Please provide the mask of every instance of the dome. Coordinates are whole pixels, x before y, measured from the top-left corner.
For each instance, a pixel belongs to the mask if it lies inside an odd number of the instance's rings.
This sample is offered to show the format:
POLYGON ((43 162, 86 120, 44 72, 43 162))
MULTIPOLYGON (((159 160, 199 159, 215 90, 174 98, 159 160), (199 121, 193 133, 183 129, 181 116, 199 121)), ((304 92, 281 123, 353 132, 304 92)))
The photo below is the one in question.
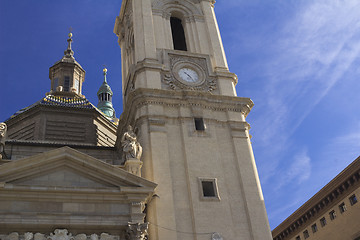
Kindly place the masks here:
POLYGON ((102 93, 107 93, 111 95, 113 95, 113 93, 110 86, 108 85, 106 81, 105 80, 99 89, 97 93, 97 95, 101 94, 102 93))

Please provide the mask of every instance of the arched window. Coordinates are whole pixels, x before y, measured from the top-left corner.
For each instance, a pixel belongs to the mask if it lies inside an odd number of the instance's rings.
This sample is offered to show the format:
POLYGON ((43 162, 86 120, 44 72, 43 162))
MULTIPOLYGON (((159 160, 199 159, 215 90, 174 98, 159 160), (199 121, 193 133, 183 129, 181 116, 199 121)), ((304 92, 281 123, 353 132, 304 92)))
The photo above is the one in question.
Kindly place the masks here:
POLYGON ((187 51, 187 48, 185 34, 183 25, 181 19, 175 17, 171 17, 170 20, 172 33, 174 49, 177 50, 187 51))

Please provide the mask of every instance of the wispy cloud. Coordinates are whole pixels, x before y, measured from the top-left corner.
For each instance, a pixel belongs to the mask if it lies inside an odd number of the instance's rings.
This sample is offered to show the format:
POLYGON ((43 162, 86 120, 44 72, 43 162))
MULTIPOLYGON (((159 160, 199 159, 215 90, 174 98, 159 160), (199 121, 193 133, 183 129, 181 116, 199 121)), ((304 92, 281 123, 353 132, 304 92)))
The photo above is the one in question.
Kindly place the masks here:
POLYGON ((295 154, 292 159, 288 159, 289 165, 285 171, 278 178, 278 184, 275 188, 275 190, 277 190, 284 186, 289 184, 294 185, 299 185, 303 183, 304 181, 308 180, 311 174, 311 160, 306 149, 302 149, 302 150, 295 154))
POLYGON ((330 140, 328 144, 321 148, 322 153, 321 154, 321 158, 328 163, 324 167, 326 172, 331 174, 334 176, 337 174, 353 161, 360 155, 360 125, 358 122, 357 127, 353 127, 355 124, 345 130, 343 134, 330 140))
POLYGON ((286 124, 289 134, 293 133, 312 110, 321 100, 344 74, 360 54, 360 34, 358 30, 360 26, 360 3, 356 1, 314 1, 309 5, 301 10, 293 20, 286 24, 278 36, 279 40, 274 45, 274 55, 272 60, 266 69, 270 80, 266 86, 267 97, 269 104, 269 110, 276 112, 277 117, 285 120, 278 122, 282 125, 286 124), (280 106, 282 111, 276 111, 280 106))
POLYGON ((360 1, 330 1, 320 0, 318 1, 304 1, 302 6, 298 6, 299 11, 286 22, 278 33, 274 33, 271 45, 266 45, 270 58, 262 67, 264 77, 263 88, 258 97, 263 103, 258 108, 259 113, 254 120, 254 135, 262 136, 255 142, 261 147, 263 151, 279 157, 271 165, 272 171, 267 170, 263 175, 265 179, 276 173, 277 164, 281 162, 281 155, 291 144, 291 136, 314 109, 344 75, 360 56, 360 14, 360 1), (274 148, 274 139, 276 139, 278 147, 274 148))

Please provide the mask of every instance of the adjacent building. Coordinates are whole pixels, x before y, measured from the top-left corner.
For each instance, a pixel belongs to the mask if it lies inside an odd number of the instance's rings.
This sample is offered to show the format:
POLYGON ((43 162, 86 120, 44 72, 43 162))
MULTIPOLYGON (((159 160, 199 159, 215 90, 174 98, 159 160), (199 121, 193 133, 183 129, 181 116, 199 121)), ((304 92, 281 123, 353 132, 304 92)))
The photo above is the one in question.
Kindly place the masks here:
POLYGON ((273 240, 302 240, 306 239, 311 240, 360 240, 360 157, 359 157, 303 205, 277 227, 272 232, 273 240))

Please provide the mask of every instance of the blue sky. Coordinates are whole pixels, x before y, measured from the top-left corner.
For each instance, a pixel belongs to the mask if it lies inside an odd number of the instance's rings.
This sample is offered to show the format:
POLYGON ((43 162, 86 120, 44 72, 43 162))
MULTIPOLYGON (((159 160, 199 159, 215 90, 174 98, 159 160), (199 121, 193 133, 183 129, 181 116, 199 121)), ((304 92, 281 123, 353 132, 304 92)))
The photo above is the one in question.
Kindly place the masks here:
MULTIPOLYGON (((250 0, 217 0, 215 8, 230 69, 239 76, 237 91, 239 96, 251 98, 256 104, 247 120, 251 125, 252 142, 266 203, 270 224, 273 229, 327 183, 358 156, 360 151, 360 112, 358 107, 360 102, 360 2, 356 0, 272 0, 268 1, 250 0)), ((102 70, 104 63, 109 70, 108 81, 114 92, 114 104, 118 118, 122 111, 121 94, 121 62, 117 38, 113 33, 114 21, 120 10, 121 0, 65 0, 59 1, 37 0, 0 0, 0 121, 4 121, 18 110, 39 100, 51 89, 47 70, 63 56, 69 27, 73 29, 75 58, 87 72, 83 92, 93 104, 97 104, 96 93, 102 82, 102 70)))

